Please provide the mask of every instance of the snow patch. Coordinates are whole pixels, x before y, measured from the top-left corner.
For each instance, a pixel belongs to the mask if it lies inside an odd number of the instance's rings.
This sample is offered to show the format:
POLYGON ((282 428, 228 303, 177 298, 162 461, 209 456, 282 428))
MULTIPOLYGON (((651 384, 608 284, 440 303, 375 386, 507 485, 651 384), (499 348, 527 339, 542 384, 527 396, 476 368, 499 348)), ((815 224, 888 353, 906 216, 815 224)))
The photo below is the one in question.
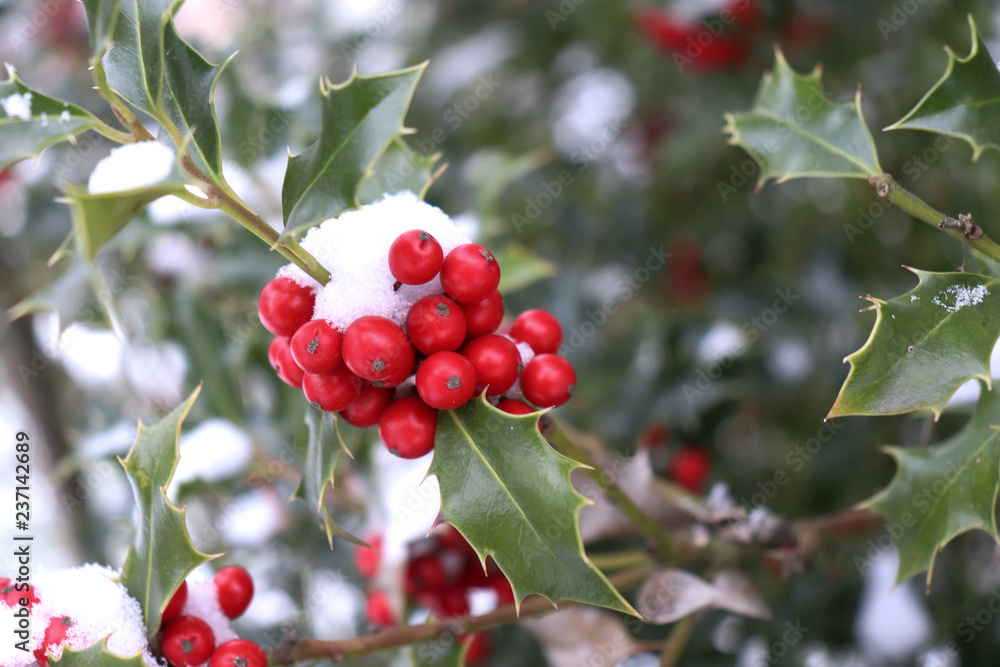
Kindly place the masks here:
POLYGON ((180 443, 180 457, 168 491, 170 497, 176 499, 176 493, 179 486, 184 483, 199 479, 209 482, 221 481, 242 472, 252 462, 253 450, 251 440, 245 432, 229 421, 217 418, 207 420, 189 432, 182 436, 180 443))
POLYGON ((16 118, 22 121, 30 121, 32 116, 31 108, 32 106, 32 95, 29 91, 24 93, 14 94, 0 100, 0 104, 8 117, 16 118))
POLYGON ((187 587, 188 597, 180 614, 195 616, 205 621, 211 627, 215 640, 216 647, 226 641, 238 638, 237 634, 231 629, 230 620, 226 617, 219 604, 217 590, 213 581, 193 581, 189 578, 187 587))
POLYGON ((980 285, 973 287, 952 285, 941 292, 932 299, 932 303, 944 308, 950 313, 954 313, 962 308, 967 306, 980 304, 990 293, 984 285, 980 285))
POLYGON ((129 144, 113 149, 110 154, 96 165, 89 179, 88 189, 91 194, 99 194, 125 191, 154 185, 163 181, 171 174, 175 160, 175 151, 156 141, 148 141, 129 144))

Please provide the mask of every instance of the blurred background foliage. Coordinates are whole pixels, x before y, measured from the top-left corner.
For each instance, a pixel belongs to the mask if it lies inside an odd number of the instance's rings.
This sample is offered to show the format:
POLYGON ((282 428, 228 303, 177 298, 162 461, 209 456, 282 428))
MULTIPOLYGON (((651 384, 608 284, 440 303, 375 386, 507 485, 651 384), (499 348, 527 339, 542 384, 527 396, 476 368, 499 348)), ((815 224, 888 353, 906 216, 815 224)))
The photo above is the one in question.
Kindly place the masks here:
MULTIPOLYGON (((841 420, 842 428, 799 468, 786 457, 818 433, 849 368, 841 360, 863 344, 875 319, 858 295, 897 296, 917 282, 901 264, 937 271, 976 267, 959 244, 893 210, 860 218, 877 199, 867 183, 803 179, 755 191, 756 173, 745 153, 724 143, 722 113, 748 108, 777 42, 799 72, 822 63, 827 94, 846 101, 859 86, 884 169, 941 211, 970 212, 990 231, 1000 156, 990 151, 973 165, 969 146, 914 132, 880 133, 915 104, 945 69, 944 44, 968 53, 967 13, 973 13, 993 53, 1000 14, 987 2, 908 0, 901 2, 760 0, 750 17, 725 26, 726 49, 676 64, 684 43, 660 25, 664 16, 682 17, 699 32, 726 3, 700 0, 639 4, 591 0, 470 2, 447 0, 188 0, 177 19, 180 32, 216 63, 238 48, 216 91, 228 171, 238 192, 268 220, 280 222, 280 188, 288 145, 296 153, 315 138, 319 124, 318 77, 344 80, 355 66, 366 75, 431 60, 407 121, 417 132, 407 140, 420 153, 440 152, 447 167, 427 199, 474 229, 515 282, 506 292, 508 314, 543 306, 560 318, 581 385, 561 416, 627 454, 646 444, 667 443, 656 459, 662 471, 676 447, 694 442, 712 453, 712 481, 725 482, 740 505, 762 490, 771 511, 796 519, 847 509, 887 484, 893 468, 878 444, 916 445, 943 438, 963 424, 975 387, 935 425, 925 416, 841 420), (798 296, 786 313, 767 315, 778 292, 798 296), (658 270, 640 270, 659 249, 671 255, 658 270), (777 470, 788 473, 788 483, 766 492, 777 470)), ((268 337, 256 319, 256 296, 282 261, 230 219, 161 202, 132 223, 87 267, 70 256, 48 265, 70 228, 66 207, 54 202, 61 178, 81 182, 111 146, 89 135, 0 174, 0 305, 5 309, 29 297, 52 308, 3 325, 3 384, 0 390, 6 448, 10 433, 31 424, 51 472, 35 503, 45 525, 43 561, 49 568, 89 561, 118 564, 130 538, 131 496, 112 455, 126 451, 137 419, 155 420, 202 382, 206 385, 188 426, 215 427, 197 446, 211 449, 215 438, 248 441, 244 460, 219 453, 215 474, 193 473, 182 488, 196 542, 252 569, 262 591, 242 630, 250 638, 293 626, 300 634, 335 637, 364 631, 359 584, 346 542, 329 548, 304 505, 284 505, 295 483, 295 453, 305 445, 302 396, 276 380, 265 359, 268 337), (323 582, 338 593, 327 605, 308 604, 323 582)), ((914 581, 890 597, 891 572, 861 574, 855 560, 872 546, 864 539, 818 554, 806 572, 782 576, 753 556, 744 563, 775 612, 774 623, 740 620, 715 611, 699 619, 683 665, 847 664, 993 665, 1000 646, 1000 624, 985 622, 967 644, 962 622, 984 609, 1000 583, 995 547, 985 534, 962 536, 940 556, 929 595, 914 581), (781 656, 766 654, 788 621, 810 629, 781 656), (956 641, 960 656, 941 650, 956 641)), ((109 115, 91 88, 83 8, 72 0, 0 1, 0 53, 31 86, 109 115)), ((381 521, 367 511, 369 458, 363 447, 344 484, 337 519, 356 531, 381 521)), ((499 634, 494 664, 545 664, 528 632, 510 627, 499 634)), ((649 626, 644 638, 664 637, 669 628, 649 626)), ((373 433, 353 433, 354 443, 371 441, 373 433)))

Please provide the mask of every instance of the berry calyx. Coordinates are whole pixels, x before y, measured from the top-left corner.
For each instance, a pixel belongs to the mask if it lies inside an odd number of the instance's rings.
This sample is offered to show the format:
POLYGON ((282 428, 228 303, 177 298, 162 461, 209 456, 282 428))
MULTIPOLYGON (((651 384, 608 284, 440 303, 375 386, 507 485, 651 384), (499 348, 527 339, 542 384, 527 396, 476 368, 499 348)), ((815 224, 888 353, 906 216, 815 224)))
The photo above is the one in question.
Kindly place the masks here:
POLYGON ((444 257, 442 248, 435 238, 423 230, 410 230, 397 237, 391 245, 388 254, 388 263, 391 274, 401 283, 408 285, 419 285, 429 282, 441 271, 444 257))
POLYGON ((342 350, 343 361, 352 372, 359 377, 374 382, 381 382, 383 387, 401 383, 408 377, 415 363, 415 351, 403 330, 389 319, 378 316, 365 316, 354 321, 347 329, 343 337, 342 350))
POLYGON ((188 589, 186 581, 182 581, 181 585, 174 594, 162 614, 161 619, 163 624, 178 616, 186 603, 188 595, 188 589))
POLYGON ((668 465, 666 472, 667 478, 692 493, 699 494, 703 492, 705 484, 712 471, 712 459, 710 453, 700 446, 689 444, 679 449, 668 465))
POLYGON ((57 647, 65 641, 68 629, 75 624, 74 620, 68 616, 54 616, 49 619, 48 625, 45 630, 43 640, 41 646, 33 651, 33 655, 40 667, 48 667, 49 663, 47 652, 52 647, 57 647))
POLYGON ((441 278, 442 286, 446 294, 458 302, 471 304, 479 302, 490 296, 497 288, 500 278, 500 268, 494 256, 485 248, 479 245, 470 243, 461 245, 452 250, 445 258, 441 270, 441 278))
POLYGON ((385 592, 377 589, 369 592, 366 603, 366 616, 370 623, 377 626, 384 627, 389 627, 395 625, 395 619, 388 596, 385 592))
POLYGON ((416 349, 427 355, 442 351, 456 351, 467 336, 467 321, 463 306, 443 295, 431 295, 418 300, 410 309, 407 316, 406 327, 410 340, 416 349))
POLYGON ((419 396, 410 396, 394 402, 385 409, 378 422, 379 436, 390 453, 405 459, 419 458, 433 450, 438 410, 427 405, 419 396))
POLYGON ((287 277, 277 277, 269 282, 263 289, 258 302, 258 313, 262 323, 267 330, 276 335, 290 337, 304 324, 312 318, 315 300, 312 290, 299 284, 287 277))
POLYGON ((192 667, 206 662, 212 654, 215 644, 215 639, 213 631, 205 621, 189 615, 182 615, 177 617, 165 626, 161 642, 161 647, 165 658, 176 667, 192 667))
POLYGON ((233 639, 220 644, 211 655, 209 667, 267 667, 267 659, 266 655, 259 645, 248 639, 233 639))
POLYGON ((221 569, 214 575, 213 582, 217 591, 220 606, 225 615, 232 620, 243 614, 253 598, 254 588, 252 577, 245 569, 239 566, 228 566, 221 569))
POLYGON ((299 368, 308 373, 323 373, 331 371, 341 362, 342 333, 325 320, 311 320, 300 327, 290 339, 290 348, 292 357, 299 368))
POLYGON ((453 409, 465 404, 473 396, 477 386, 477 375, 473 364, 465 357, 455 352, 441 351, 433 354, 419 365, 416 375, 416 388, 421 399, 432 408, 441 409, 453 409))
POLYGON ((471 340, 462 348, 461 354, 470 361, 475 370, 477 378, 476 392, 480 392, 488 386, 487 396, 495 396, 503 394, 516 382, 521 371, 521 357, 515 344, 505 337, 493 333, 471 340))
POLYGON ((302 370, 294 361, 290 348, 290 337, 276 337, 271 341, 268 352, 268 359, 277 376, 288 385, 297 388, 301 388, 304 374, 302 370))
POLYGON ((340 364, 330 372, 318 374, 306 373, 303 379, 302 386, 306 399, 315 407, 327 412, 338 412, 347 408, 358 398, 361 390, 361 380, 350 371, 344 364, 340 364))
POLYGON ((527 343, 536 354, 557 353, 562 342, 562 329, 557 319, 550 312, 540 309, 533 309, 524 312, 516 318, 511 328, 510 335, 515 341, 527 343))
POLYGON ((521 388, 525 398, 533 404, 543 408, 559 406, 567 402, 575 390, 576 382, 576 374, 571 364, 564 358, 554 354, 542 354, 533 358, 525 367, 521 377, 521 388))
POLYGON ((484 300, 470 304, 462 304, 461 308, 465 315, 467 330, 466 336, 470 339, 495 332, 502 322, 505 312, 502 294, 498 290, 494 292, 484 300))
POLYGON ((360 391, 356 399, 340 412, 340 416, 351 425, 360 428, 366 428, 376 425, 385 408, 394 400, 395 390, 387 388, 379 388, 367 383, 362 383, 360 391))
POLYGON ((354 556, 354 564, 357 571, 365 578, 370 580, 375 576, 378 570, 382 540, 378 533, 372 533, 367 535, 363 539, 372 547, 368 548, 362 545, 355 545, 354 556))

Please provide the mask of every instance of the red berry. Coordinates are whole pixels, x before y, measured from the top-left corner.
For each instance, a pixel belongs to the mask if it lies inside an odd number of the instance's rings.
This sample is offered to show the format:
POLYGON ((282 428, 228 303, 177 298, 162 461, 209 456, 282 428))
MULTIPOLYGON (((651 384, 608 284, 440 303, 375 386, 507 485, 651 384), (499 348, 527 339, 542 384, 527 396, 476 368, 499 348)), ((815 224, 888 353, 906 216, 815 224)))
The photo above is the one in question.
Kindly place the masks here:
POLYGON ((408 563, 405 580, 405 593, 410 596, 416 596, 423 593, 436 591, 445 584, 446 574, 443 564, 435 554, 425 554, 415 558, 408 563))
POLYGON ((49 663, 47 653, 48 649, 52 647, 57 647, 65 641, 67 630, 75 624, 74 620, 68 616, 54 616, 50 618, 44 633, 44 637, 41 646, 32 653, 40 667, 48 667, 49 663))
POLYGON ((430 281, 441 271, 443 262, 443 251, 437 240, 429 234, 420 230, 410 230, 397 237, 389 248, 388 263, 391 273, 400 283, 408 285, 420 285, 430 281))
POLYGON ((362 383, 360 392, 355 400, 340 412, 340 416, 351 425, 360 428, 365 428, 376 425, 384 409, 393 401, 395 395, 395 389, 378 388, 366 383, 362 383))
POLYGON ((515 319, 510 332, 510 337, 519 342, 527 343, 536 354, 556 353, 562 342, 562 329, 557 319, 549 312, 539 309, 532 309, 524 312, 515 319))
POLYGON ((177 617, 165 626, 161 642, 161 648, 165 658, 176 667, 192 667, 206 662, 212 654, 215 644, 215 639, 213 631, 205 621, 189 615, 182 615, 177 617))
POLYGON ((362 545, 355 545, 354 558, 354 564, 357 571, 364 577, 369 580, 375 577, 378 570, 380 557, 380 550, 382 541, 380 535, 376 533, 365 535, 364 539, 372 548, 368 548, 362 545))
POLYGON ((497 406, 500 410, 509 414, 520 415, 529 414, 537 411, 535 409, 519 399, 507 398, 502 400, 501 400, 497 406))
POLYGON ((310 373, 324 373, 333 370, 341 361, 341 350, 343 334, 325 320, 311 320, 299 328, 292 337, 290 343, 291 354, 296 364, 304 371, 310 373))
POLYGON ((22 583, 13 583, 8 579, 8 583, 0 591, 0 598, 9 608, 14 609, 20 606, 27 607, 30 611, 34 605, 41 602, 40 597, 38 597, 36 589, 30 584, 22 583))
POLYGON ((455 528, 448 524, 444 524, 443 528, 437 531, 435 534, 443 550, 448 551, 470 558, 478 558, 471 546, 462 534, 455 528))
POLYGON ((366 604, 366 616, 373 625, 384 627, 389 627, 395 625, 395 617, 388 596, 384 591, 378 590, 373 590, 368 593, 366 604))
POLYGON ((472 243, 458 246, 445 257, 441 272, 442 286, 446 294, 458 302, 473 304, 486 299, 497 288, 500 278, 500 268, 493 255, 487 249, 472 243))
POLYGON ((403 330, 389 319, 377 316, 366 316, 358 319, 351 324, 344 334, 342 348, 343 361, 354 374, 366 380, 382 382, 384 386, 393 386, 405 380, 412 370, 415 362, 415 351, 403 330))
POLYGON ((572 366, 566 359, 554 354, 542 354, 533 358, 525 367, 521 377, 521 388, 525 398, 533 404, 542 407, 555 407, 566 403, 574 392, 576 383, 576 375, 572 366))
POLYGON ((516 382, 521 371, 521 357, 515 344, 505 337, 493 333, 471 340, 462 349, 460 353, 470 361, 478 378, 476 392, 480 392, 488 385, 487 396, 496 396, 504 393, 516 382))
POLYGON ((410 396, 391 403, 383 412, 378 423, 379 437, 391 453, 405 459, 418 458, 433 450, 438 410, 427 405, 419 396, 410 396))
POLYGON ((491 585, 486 571, 480 561, 478 557, 468 558, 464 564, 459 579, 461 585, 468 588, 483 588, 491 585))
POLYGON ((271 342, 268 353, 269 362, 279 378, 287 384, 296 388, 301 388, 304 373, 293 359, 289 344, 291 339, 287 337, 276 337, 271 342))
POLYGON ((515 596, 509 581, 495 565, 495 563, 491 563, 495 568, 495 573, 492 567, 489 571, 489 580, 497 594, 499 605, 510 605, 515 603, 515 596))
POLYGON ((487 632, 478 632, 470 636, 471 640, 468 648, 465 653, 465 660, 464 664, 473 666, 483 664, 489 657, 492 651, 492 645, 489 636, 487 632))
POLYGON ((287 277, 279 277, 270 281, 263 289, 258 304, 258 313, 262 323, 267 330, 276 335, 290 337, 304 324, 312 319, 315 298, 311 289, 302 286, 287 277))
POLYGON ((361 380, 350 371, 344 364, 340 364, 332 371, 320 374, 305 373, 302 386, 306 399, 315 407, 327 412, 338 412, 347 408, 358 398, 361 388, 361 380))
POLYGON ((502 322, 505 312, 503 298, 499 291, 495 291, 484 300, 471 304, 462 304, 461 308, 465 315, 467 331, 466 336, 470 339, 495 332, 502 322))
POLYGON ((428 600, 431 604, 428 605, 443 618, 452 618, 465 615, 469 613, 469 605, 465 589, 460 586, 448 586, 441 590, 439 595, 433 600, 428 600))
POLYGON ((259 645, 248 639, 233 639, 220 644, 211 655, 209 667, 267 667, 267 659, 266 655, 259 645))
POLYGON ((421 299, 412 306, 407 316, 407 332, 412 343, 420 352, 428 355, 441 351, 453 351, 459 349, 467 334, 467 325, 464 307, 444 295, 431 295, 421 299))
POLYGON ((239 566, 228 566, 219 570, 215 575, 213 581, 217 591, 220 605, 225 615, 230 619, 234 619, 242 615, 250 604, 254 594, 254 587, 251 575, 243 568, 239 566))
POLYGON ((674 456, 667 468, 666 475, 673 482, 693 493, 700 494, 712 470, 712 459, 710 453, 703 448, 696 445, 684 445, 674 456))
POLYGON ((182 581, 181 585, 177 590, 164 610, 161 617, 161 622, 166 623, 175 617, 180 614, 187 600, 188 594, 188 590, 186 581, 182 581))
POLYGON ((467 403, 476 390, 477 375, 472 363, 465 357, 455 352, 442 351, 433 354, 421 363, 416 372, 416 387, 421 399, 433 408, 446 410, 456 408, 467 403))

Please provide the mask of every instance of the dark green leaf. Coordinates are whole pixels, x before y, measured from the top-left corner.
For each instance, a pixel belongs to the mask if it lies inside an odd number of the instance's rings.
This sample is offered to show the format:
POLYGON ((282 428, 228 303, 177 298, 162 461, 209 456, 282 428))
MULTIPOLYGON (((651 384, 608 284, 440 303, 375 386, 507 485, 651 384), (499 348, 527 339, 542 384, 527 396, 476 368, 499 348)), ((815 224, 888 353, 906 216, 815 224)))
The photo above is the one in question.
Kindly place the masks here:
POLYGON ((162 116, 164 28, 180 0, 122 0, 110 45, 102 60, 110 87, 137 108, 143 110, 158 119, 162 116))
POLYGON ((8 66, 8 79, 0 84, 0 170, 24 159, 36 157, 48 146, 64 141, 74 141, 75 137, 98 124, 98 119, 82 108, 41 94, 29 88, 17 76, 12 67, 8 66))
POLYGON ((360 205, 380 200, 384 195, 404 191, 412 191, 423 199, 427 190, 441 171, 434 168, 440 154, 425 157, 417 154, 400 137, 393 142, 374 166, 370 174, 361 184, 358 197, 360 205))
POLYGON ((500 247, 495 254, 497 258, 499 265, 503 267, 500 284, 497 288, 504 293, 511 292, 521 289, 541 280, 556 275, 557 267, 552 261, 543 258, 527 247, 519 243, 512 242, 500 247))
POLYGON ((138 510, 139 523, 135 539, 127 555, 120 579, 129 594, 139 602, 150 637, 159 630, 161 614, 175 591, 194 568, 214 557, 201 553, 191 542, 185 523, 185 511, 176 507, 167 497, 165 491, 174 473, 179 457, 178 444, 181 424, 197 397, 200 387, 180 406, 154 426, 146 427, 141 422, 135 443, 122 463, 132 487, 138 510))
POLYGON ((979 529, 998 539, 994 511, 1000 476, 1000 402, 997 392, 983 391, 974 415, 963 430, 940 444, 922 448, 905 448, 891 447, 886 450, 897 461, 897 471, 889 486, 866 503, 886 516, 888 530, 895 540, 900 554, 898 580, 902 581, 926 569, 929 587, 936 555, 955 537, 967 531, 979 529))
POLYGON ((92 56, 99 57, 103 55, 114 33, 120 10, 121 0, 82 0, 87 14, 92 56))
POLYGON ((851 415, 888 415, 928 409, 938 416, 952 394, 967 380, 977 378, 990 384, 990 355, 1000 332, 1000 280, 970 273, 931 273, 912 269, 921 281, 912 291, 888 301, 867 297, 876 313, 876 323, 864 347, 844 359, 851 363, 851 370, 827 418, 851 415))
POLYGON ((165 65, 163 104, 167 114, 185 136, 190 136, 189 146, 196 164, 217 180, 222 176, 221 142, 213 101, 215 85, 227 63, 216 66, 211 65, 200 54, 178 35, 172 20, 167 22, 164 33, 165 65))
POLYGON ((326 79, 320 86, 323 97, 322 126, 319 139, 299 155, 290 156, 283 186, 282 205, 286 235, 292 235, 344 211, 359 207, 359 192, 362 182, 394 139, 407 132, 403 122, 418 81, 426 65, 422 65, 378 76, 360 76, 355 73, 345 84, 335 86, 326 79))
POLYGON ((141 653, 127 657, 123 657, 108 651, 106 644, 108 640, 104 639, 86 648, 77 651, 64 646, 60 659, 51 659, 50 663, 64 667, 146 667, 146 663, 142 660, 141 653))
POLYGON ((726 114, 726 132, 730 135, 729 142, 745 149, 761 166, 758 188, 771 178, 780 181, 804 177, 864 178, 881 174, 874 142, 862 114, 859 90, 851 103, 834 103, 825 96, 821 83, 821 73, 818 67, 809 75, 801 75, 792 70, 780 51, 776 51, 775 69, 763 77, 751 112, 726 114))
POLYGON ((949 48, 945 48, 949 59, 945 72, 934 86, 907 115, 886 129, 891 130, 904 129, 921 130, 958 138, 968 142, 974 151, 973 160, 978 159, 983 151, 990 148, 1000 151, 1000 71, 978 35, 975 23, 970 15, 971 47, 969 55, 964 58, 958 56, 949 48))
POLYGON ((580 511, 587 502, 570 484, 569 474, 581 465, 552 450, 537 430, 538 415, 515 416, 504 413, 487 403, 484 396, 457 409, 439 412, 433 461, 429 471, 439 479, 444 519, 456 527, 484 560, 490 554, 511 583, 517 604, 528 594, 540 594, 553 601, 572 600, 634 614, 634 610, 591 563, 584 552, 578 521, 580 511))

